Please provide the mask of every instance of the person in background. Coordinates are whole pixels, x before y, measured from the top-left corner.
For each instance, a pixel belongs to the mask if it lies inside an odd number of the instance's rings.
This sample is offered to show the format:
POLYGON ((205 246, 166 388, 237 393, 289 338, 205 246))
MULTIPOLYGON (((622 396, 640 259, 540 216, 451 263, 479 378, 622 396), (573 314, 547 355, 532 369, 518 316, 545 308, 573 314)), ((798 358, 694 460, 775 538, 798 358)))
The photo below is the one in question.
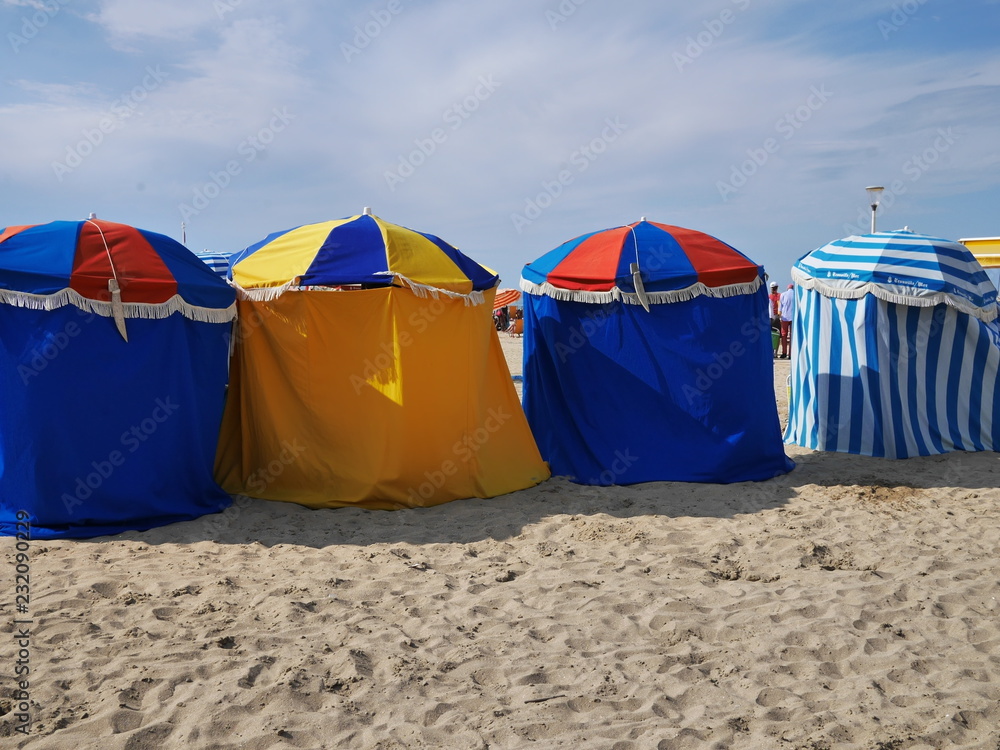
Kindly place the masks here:
POLYGON ((794 315, 795 308, 794 285, 790 283, 786 290, 780 295, 779 306, 781 333, 781 353, 780 358, 785 359, 790 358, 790 350, 791 326, 794 315))
MULTIPOLYGON (((770 294, 768 295, 769 305, 769 316, 771 328, 780 332, 781 328, 781 323, 779 303, 781 295, 779 294, 777 282, 772 281, 770 285, 770 294)), ((778 343, 776 342, 774 346, 774 356, 778 357, 778 343)))

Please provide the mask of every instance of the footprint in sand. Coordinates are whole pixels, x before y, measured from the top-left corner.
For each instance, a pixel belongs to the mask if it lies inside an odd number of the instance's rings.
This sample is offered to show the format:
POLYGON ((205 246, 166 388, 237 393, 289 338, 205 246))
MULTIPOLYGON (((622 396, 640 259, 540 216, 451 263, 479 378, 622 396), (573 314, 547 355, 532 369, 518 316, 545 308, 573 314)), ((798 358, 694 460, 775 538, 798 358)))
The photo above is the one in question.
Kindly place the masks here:
POLYGON ((90 588, 101 597, 107 599, 111 599, 115 597, 120 589, 121 585, 108 581, 106 582, 99 582, 92 584, 90 588))
POLYGON ((135 729, 142 725, 144 719, 142 706, 144 695, 162 680, 150 678, 143 678, 135 681, 128 687, 118 693, 119 710, 112 715, 111 722, 115 733, 127 732, 135 729))

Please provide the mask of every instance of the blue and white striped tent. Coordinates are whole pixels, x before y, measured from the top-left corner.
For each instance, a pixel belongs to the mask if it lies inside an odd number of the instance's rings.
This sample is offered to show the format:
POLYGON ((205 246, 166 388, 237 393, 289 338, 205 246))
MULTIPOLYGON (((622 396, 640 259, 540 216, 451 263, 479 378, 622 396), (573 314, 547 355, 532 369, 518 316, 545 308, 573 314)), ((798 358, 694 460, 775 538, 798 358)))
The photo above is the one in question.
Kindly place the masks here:
POLYGON ((230 255, 227 253, 214 252, 206 250, 195 252, 195 255, 207 265, 218 275, 223 279, 227 279, 229 269, 230 255))
POLYGON ((802 257, 791 270, 797 287, 792 346, 791 399, 785 441, 813 449, 895 458, 959 451, 1000 450, 1000 393, 995 391, 1000 370, 1000 324, 997 319, 997 291, 978 262, 962 244, 900 230, 845 238, 828 244, 802 257))

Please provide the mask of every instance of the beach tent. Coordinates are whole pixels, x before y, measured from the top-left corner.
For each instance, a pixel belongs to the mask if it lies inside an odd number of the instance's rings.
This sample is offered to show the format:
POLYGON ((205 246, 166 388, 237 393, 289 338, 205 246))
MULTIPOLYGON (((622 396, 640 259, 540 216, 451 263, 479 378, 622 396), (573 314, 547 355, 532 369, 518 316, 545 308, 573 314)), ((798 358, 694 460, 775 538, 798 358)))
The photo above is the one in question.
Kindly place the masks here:
POLYGON ((28 517, 35 538, 85 537, 153 527, 218 511, 230 505, 230 497, 215 483, 212 473, 225 394, 229 335, 235 312, 234 292, 181 244, 165 236, 109 221, 93 220, 6 227, 0 236, 0 534, 15 535, 19 513, 28 517))
POLYGON ((556 475, 564 475, 578 483, 604 485, 670 480, 724 483, 767 479, 789 471, 794 465, 784 454, 774 394, 773 357, 762 268, 730 246, 702 232, 642 220, 632 224, 576 237, 523 268, 521 284, 524 295, 524 407, 542 454, 556 475))
POLYGON ((997 325, 996 288, 964 245, 903 230, 847 237, 808 253, 795 264, 791 272, 796 285, 796 311, 793 326, 790 412, 785 440, 808 448, 893 458, 938 454, 956 450, 996 450, 1000 445, 1000 393, 995 392, 1000 366, 1000 330, 997 325))
POLYGON ((216 477, 230 492, 318 507, 356 506, 385 509, 432 505, 461 498, 496 496, 537 484, 549 476, 521 410, 492 320, 492 303, 498 277, 437 237, 391 224, 367 213, 276 233, 233 257, 231 276, 239 292, 240 328, 236 340, 229 397, 220 443, 216 477))
POLYGON ((215 273, 224 280, 228 278, 229 268, 229 254, 204 250, 195 252, 195 255, 215 273))

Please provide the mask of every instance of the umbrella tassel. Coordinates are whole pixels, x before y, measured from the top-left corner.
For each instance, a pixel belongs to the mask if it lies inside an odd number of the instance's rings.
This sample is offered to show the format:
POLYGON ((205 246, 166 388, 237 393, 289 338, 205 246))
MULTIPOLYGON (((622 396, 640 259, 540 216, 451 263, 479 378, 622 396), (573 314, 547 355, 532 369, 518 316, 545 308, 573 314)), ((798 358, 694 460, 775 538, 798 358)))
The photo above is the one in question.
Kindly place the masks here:
POLYGON ((111 294, 111 310, 117 329, 127 343, 128 339, 125 322, 124 308, 122 303, 120 287, 116 278, 110 278, 108 281, 108 287, 111 294))
POLYGON ((641 273, 637 262, 633 262, 630 266, 636 297, 646 312, 650 312, 649 302, 646 295, 643 282, 641 277, 641 273))

